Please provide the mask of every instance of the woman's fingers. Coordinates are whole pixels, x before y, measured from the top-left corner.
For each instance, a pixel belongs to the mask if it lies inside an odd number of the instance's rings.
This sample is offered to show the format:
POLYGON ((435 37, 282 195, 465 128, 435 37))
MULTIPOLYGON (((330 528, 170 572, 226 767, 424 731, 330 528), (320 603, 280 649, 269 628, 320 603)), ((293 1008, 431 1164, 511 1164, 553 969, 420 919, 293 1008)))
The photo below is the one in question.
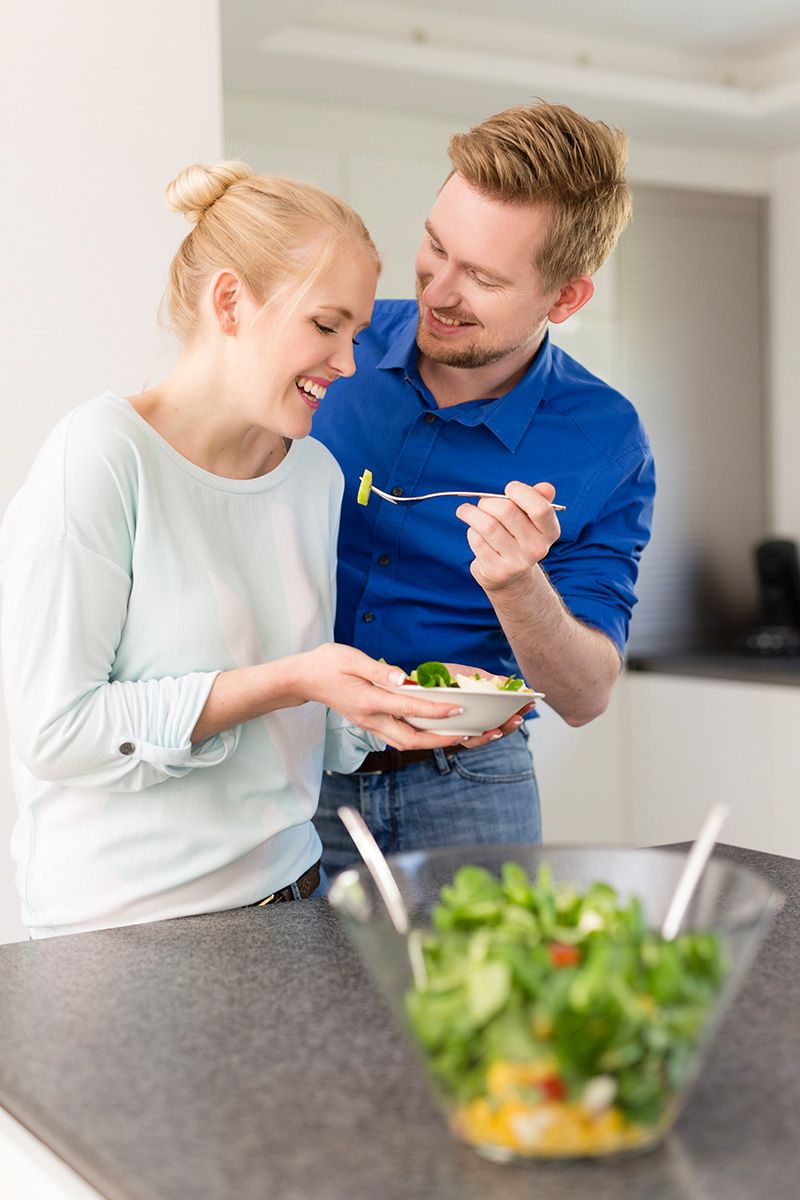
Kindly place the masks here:
POLYGON ((392 747, 401 750, 443 748, 459 744, 462 739, 457 736, 418 730, 403 721, 389 716, 375 718, 369 728, 392 747))

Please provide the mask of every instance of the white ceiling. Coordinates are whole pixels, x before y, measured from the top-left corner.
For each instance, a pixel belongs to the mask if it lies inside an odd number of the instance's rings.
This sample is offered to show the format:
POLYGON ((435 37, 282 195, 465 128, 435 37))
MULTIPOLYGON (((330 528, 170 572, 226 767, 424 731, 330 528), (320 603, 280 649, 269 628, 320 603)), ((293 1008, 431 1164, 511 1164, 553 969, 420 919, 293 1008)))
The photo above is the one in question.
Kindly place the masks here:
POLYGON ((633 136, 669 142, 755 149, 800 144, 800 2, 796 0, 670 0, 669 4, 635 0, 459 0, 412 0, 222 0, 224 79, 226 91, 453 117, 469 121, 536 96, 565 103, 626 128, 633 136))
POLYGON ((527 19, 544 28, 639 40, 663 42, 702 50, 725 51, 768 47, 788 36, 796 36, 800 30, 800 7, 797 0, 670 0, 669 4, 660 0, 494 0, 488 5, 485 0, 436 0, 437 9, 455 14, 485 15, 490 11, 499 19, 522 20, 527 19))

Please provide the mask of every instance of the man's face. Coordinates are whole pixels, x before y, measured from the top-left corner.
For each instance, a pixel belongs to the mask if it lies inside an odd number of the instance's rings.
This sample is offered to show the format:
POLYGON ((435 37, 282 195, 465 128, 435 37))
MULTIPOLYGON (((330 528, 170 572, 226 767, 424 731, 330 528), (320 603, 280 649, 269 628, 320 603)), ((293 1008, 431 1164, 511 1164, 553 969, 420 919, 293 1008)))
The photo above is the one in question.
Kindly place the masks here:
POLYGON ((416 344, 430 360, 455 367, 476 368, 501 360, 529 346, 534 352, 546 328, 547 315, 559 292, 544 293, 533 261, 546 230, 547 212, 541 205, 507 205, 480 195, 457 173, 447 181, 433 207, 415 260, 419 321, 416 344))

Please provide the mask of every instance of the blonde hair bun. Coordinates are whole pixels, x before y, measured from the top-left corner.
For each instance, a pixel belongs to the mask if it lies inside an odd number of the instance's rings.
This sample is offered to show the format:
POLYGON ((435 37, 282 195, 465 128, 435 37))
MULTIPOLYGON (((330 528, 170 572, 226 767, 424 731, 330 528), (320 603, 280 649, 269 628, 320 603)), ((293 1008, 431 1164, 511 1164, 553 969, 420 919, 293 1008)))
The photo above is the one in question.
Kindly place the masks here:
POLYGON ((235 160, 227 160, 214 165, 194 164, 181 171, 166 188, 166 197, 169 207, 175 211, 182 212, 190 223, 197 224, 208 208, 223 195, 232 184, 250 178, 253 173, 246 163, 235 160))

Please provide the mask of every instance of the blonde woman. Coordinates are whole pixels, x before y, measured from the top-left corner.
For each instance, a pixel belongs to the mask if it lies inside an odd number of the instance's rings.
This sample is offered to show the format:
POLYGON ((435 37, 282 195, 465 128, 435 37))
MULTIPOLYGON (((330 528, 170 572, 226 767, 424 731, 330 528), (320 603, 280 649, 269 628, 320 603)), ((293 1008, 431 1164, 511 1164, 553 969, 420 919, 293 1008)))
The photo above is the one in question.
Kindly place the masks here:
POLYGON ((342 474, 329 452, 307 434, 328 387, 354 372, 353 342, 369 321, 380 264, 368 231, 349 206, 307 184, 253 175, 242 162, 187 168, 168 186, 168 202, 194 225, 172 261, 166 301, 183 348, 175 369, 159 386, 128 398, 109 392, 72 410, 52 431, 6 515, 0 537, 3 590, 3 661, 15 785, 20 811, 12 842, 24 918, 33 938, 308 896, 319 886, 320 841, 310 819, 316 807, 323 765, 347 772, 386 742, 405 750, 446 745, 448 738, 415 732, 402 717, 451 714, 451 705, 413 702, 375 686, 392 681, 393 669, 354 648, 332 645, 333 591, 342 474))

